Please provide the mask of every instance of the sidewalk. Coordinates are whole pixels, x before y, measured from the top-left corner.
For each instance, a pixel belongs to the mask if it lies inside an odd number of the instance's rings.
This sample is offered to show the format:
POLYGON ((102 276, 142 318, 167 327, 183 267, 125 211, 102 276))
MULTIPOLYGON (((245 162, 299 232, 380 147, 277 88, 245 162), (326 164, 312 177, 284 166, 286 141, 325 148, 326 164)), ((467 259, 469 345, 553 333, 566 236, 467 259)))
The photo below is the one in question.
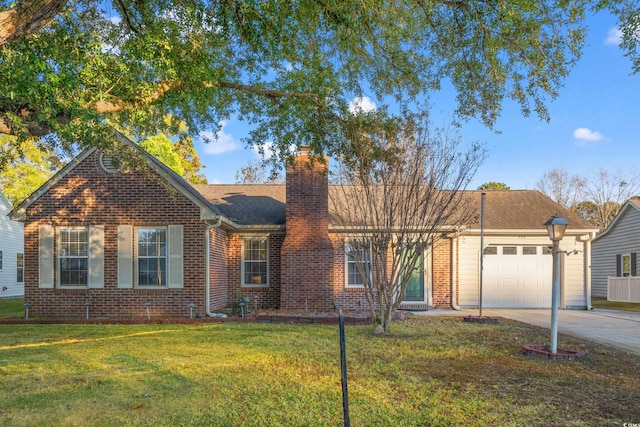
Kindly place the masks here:
MULTIPOLYGON (((590 311, 582 310, 558 310, 558 332, 583 338, 603 344, 609 345, 640 355, 640 312, 633 312, 599 309, 594 309, 590 311)), ((551 309, 483 309, 483 316, 502 317, 549 329, 551 318, 551 309)), ((422 312, 416 312, 416 315, 444 315, 457 316, 478 315, 478 309, 448 310, 436 310, 422 312)))

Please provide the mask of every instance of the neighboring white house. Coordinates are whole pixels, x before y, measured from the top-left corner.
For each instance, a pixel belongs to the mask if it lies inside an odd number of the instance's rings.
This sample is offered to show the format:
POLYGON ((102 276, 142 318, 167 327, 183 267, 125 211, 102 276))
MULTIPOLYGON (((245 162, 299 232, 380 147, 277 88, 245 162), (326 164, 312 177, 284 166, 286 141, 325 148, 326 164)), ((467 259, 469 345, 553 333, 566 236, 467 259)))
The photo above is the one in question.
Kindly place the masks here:
MULTIPOLYGON (((552 266, 551 243, 544 223, 555 214, 561 215, 570 222, 559 248, 563 252, 561 278, 561 308, 572 309, 587 309, 591 307, 591 300, 589 262, 590 243, 597 229, 572 213, 561 207, 538 191, 486 191, 485 225, 483 235, 484 256, 482 274, 482 305, 486 308, 551 308, 552 286, 552 266)), ((470 226, 459 238, 457 251, 459 270, 458 285, 459 305, 463 308, 474 308, 479 306, 481 236, 480 222, 470 226)))
POLYGON ((10 203, 0 192, 0 298, 20 297, 24 295, 24 257, 23 224, 9 219, 8 215, 12 208, 10 203))
POLYGON ((607 286, 609 277, 636 277, 640 272, 637 268, 636 254, 640 253, 640 199, 630 199, 621 209, 608 228, 594 239, 592 247, 592 278, 593 296, 607 298, 607 286))

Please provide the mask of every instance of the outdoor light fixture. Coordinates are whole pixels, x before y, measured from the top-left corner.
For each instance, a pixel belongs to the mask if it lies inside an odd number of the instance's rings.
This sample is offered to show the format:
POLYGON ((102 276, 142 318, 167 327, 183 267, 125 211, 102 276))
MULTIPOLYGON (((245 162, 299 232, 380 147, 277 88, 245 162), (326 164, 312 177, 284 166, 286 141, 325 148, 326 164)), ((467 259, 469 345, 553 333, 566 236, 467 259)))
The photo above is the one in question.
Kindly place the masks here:
POLYGON ((546 226, 549 236, 550 240, 554 242, 559 241, 563 239, 566 228, 569 223, 562 217, 556 214, 549 219, 544 225, 546 226))
POLYGON ((557 353, 558 312, 558 308, 560 299, 560 255, 559 244, 564 236, 566 228, 570 223, 557 214, 552 217, 544 224, 548 230, 549 236, 553 243, 552 252, 553 267, 552 284, 552 301, 551 324, 551 354, 557 353))

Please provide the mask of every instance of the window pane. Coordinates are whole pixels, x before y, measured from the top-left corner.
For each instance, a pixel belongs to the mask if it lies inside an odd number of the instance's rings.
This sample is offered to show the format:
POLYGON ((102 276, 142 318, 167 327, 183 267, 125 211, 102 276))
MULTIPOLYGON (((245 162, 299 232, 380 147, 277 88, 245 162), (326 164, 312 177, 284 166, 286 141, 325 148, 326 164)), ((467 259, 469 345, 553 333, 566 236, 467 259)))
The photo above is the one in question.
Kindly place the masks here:
POLYGON ((346 264, 347 276, 346 281, 348 286, 363 286, 365 282, 358 268, 358 262, 362 262, 365 271, 368 272, 370 269, 370 252, 363 248, 359 248, 348 244, 345 246, 346 256, 346 264))
POLYGON ((70 286, 87 286, 88 259, 87 258, 60 258, 60 284, 70 286))
POLYGON ((503 249, 502 254, 505 255, 516 255, 517 253, 517 247, 513 246, 504 246, 503 249))
POLYGON ((138 229, 138 255, 145 257, 149 256, 153 257, 162 256, 166 256, 166 230, 162 229, 138 229))
POLYGON ((137 232, 138 239, 137 244, 138 251, 137 255, 138 275, 138 285, 147 286, 166 286, 166 270, 167 238, 167 231, 163 228, 140 228, 137 232))
POLYGON ((266 286, 268 283, 267 277, 268 265, 268 238, 263 237, 255 238, 243 238, 243 261, 242 259, 244 273, 243 278, 243 286, 260 285, 266 286))
POLYGON ((497 247, 493 246, 487 246, 489 247, 485 247, 484 252, 485 255, 497 255, 497 247))
POLYGON ((537 247, 533 246, 526 246, 524 247, 523 248, 523 255, 536 255, 537 253, 537 247))
POLYGON ((17 283, 23 283, 24 281, 24 254, 18 252, 17 257, 17 283))
POLYGON ((622 258, 622 268, 623 276, 627 278, 630 274, 631 268, 631 259, 630 255, 624 255, 622 258))
POLYGON ((140 258, 138 261, 138 285, 163 286, 166 284, 166 259, 162 258, 140 258))
POLYGON ((86 286, 88 282, 88 256, 89 252, 88 241, 88 228, 61 228, 58 235, 59 241, 59 262, 60 270, 59 272, 60 278, 59 282, 61 286, 86 286))

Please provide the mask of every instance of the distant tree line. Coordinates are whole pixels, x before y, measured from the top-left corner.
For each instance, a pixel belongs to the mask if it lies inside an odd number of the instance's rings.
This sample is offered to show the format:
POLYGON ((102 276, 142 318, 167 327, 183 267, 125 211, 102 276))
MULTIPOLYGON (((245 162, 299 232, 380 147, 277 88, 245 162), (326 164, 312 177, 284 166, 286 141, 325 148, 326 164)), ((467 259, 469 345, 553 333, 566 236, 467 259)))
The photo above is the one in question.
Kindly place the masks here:
MULTIPOLYGON (((640 175, 634 172, 613 172, 601 169, 589 177, 573 174, 562 168, 557 168, 547 171, 536 184, 537 189, 559 204, 601 230, 606 229, 626 202, 633 198, 640 198, 640 175)), ((500 182, 487 182, 478 187, 478 190, 488 191, 495 190, 507 190, 511 189, 504 183, 500 182)))

